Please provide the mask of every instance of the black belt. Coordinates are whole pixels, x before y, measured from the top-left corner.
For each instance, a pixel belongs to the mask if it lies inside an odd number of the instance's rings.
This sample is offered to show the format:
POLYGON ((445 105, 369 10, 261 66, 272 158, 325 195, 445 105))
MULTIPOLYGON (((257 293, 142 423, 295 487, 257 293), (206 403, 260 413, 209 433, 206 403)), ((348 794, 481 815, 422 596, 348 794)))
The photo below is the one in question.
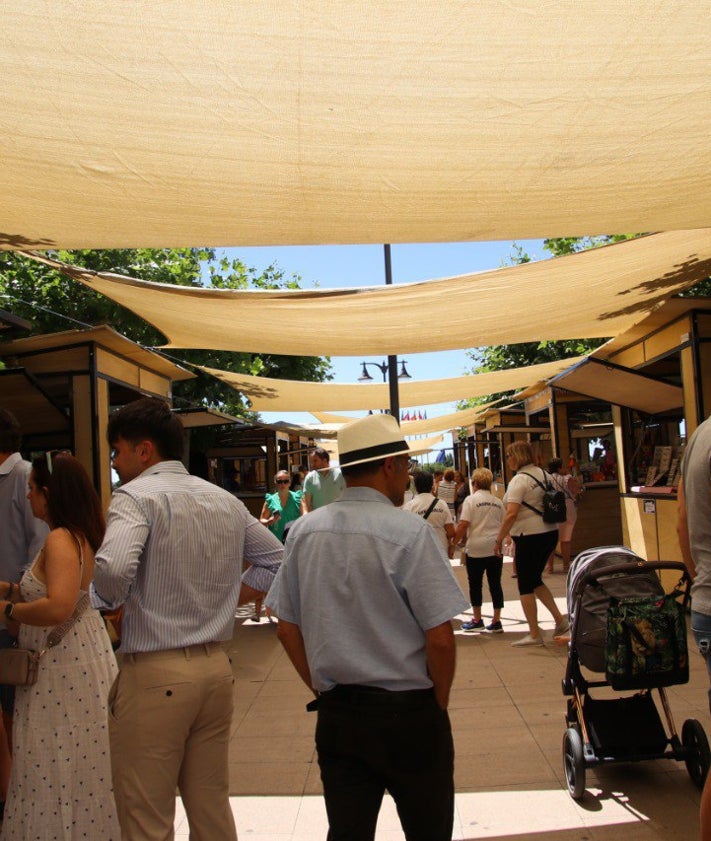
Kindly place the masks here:
POLYGON ((319 702, 332 702, 358 706, 415 708, 431 704, 434 700, 434 688, 411 690, 388 690, 378 687, 353 684, 337 685, 331 689, 320 694, 319 702))

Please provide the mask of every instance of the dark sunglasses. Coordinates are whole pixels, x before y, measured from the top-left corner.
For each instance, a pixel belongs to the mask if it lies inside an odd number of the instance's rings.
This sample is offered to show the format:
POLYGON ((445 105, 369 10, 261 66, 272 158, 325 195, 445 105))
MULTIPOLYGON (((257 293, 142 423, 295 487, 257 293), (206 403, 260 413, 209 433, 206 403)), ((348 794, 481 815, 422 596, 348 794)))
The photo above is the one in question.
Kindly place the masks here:
POLYGON ((291 480, 289 479, 277 479, 276 482, 276 484, 289 484, 291 480))

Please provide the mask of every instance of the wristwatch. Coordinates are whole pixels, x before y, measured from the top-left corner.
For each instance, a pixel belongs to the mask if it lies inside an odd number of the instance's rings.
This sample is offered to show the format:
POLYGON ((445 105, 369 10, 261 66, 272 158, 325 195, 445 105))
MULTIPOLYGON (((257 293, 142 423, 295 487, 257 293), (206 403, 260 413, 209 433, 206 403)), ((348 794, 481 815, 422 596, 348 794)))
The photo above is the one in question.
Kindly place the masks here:
POLYGON ((4 612, 6 618, 12 619, 13 617, 12 615, 14 607, 14 603, 10 602, 9 601, 5 607, 4 612))

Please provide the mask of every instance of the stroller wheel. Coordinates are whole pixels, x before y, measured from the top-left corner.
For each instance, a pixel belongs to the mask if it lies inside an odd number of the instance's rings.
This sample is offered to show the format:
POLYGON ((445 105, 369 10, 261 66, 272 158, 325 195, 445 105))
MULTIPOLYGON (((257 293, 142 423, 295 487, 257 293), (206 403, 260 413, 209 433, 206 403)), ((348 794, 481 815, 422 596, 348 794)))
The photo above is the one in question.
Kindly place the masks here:
POLYGON ((689 750, 689 754, 685 759, 686 768, 692 780, 699 789, 703 788, 711 761, 711 752, 705 732, 701 724, 696 719, 687 719, 682 726, 682 745, 689 750))
POLYGON ((566 730, 563 741, 563 762, 567 785, 571 797, 576 800, 581 800, 585 792, 585 766, 582 741, 578 728, 571 727, 566 730))

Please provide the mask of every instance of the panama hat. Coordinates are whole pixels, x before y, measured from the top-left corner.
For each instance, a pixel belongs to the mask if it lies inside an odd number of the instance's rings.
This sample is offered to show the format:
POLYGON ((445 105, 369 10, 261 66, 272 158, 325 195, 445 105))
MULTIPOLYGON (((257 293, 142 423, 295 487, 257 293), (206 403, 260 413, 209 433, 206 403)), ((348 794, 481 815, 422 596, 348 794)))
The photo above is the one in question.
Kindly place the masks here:
POLYGON ((344 467, 376 460, 390 456, 409 455, 410 449, 395 418, 389 414, 373 414, 349 423, 339 430, 338 439, 339 465, 344 467))

